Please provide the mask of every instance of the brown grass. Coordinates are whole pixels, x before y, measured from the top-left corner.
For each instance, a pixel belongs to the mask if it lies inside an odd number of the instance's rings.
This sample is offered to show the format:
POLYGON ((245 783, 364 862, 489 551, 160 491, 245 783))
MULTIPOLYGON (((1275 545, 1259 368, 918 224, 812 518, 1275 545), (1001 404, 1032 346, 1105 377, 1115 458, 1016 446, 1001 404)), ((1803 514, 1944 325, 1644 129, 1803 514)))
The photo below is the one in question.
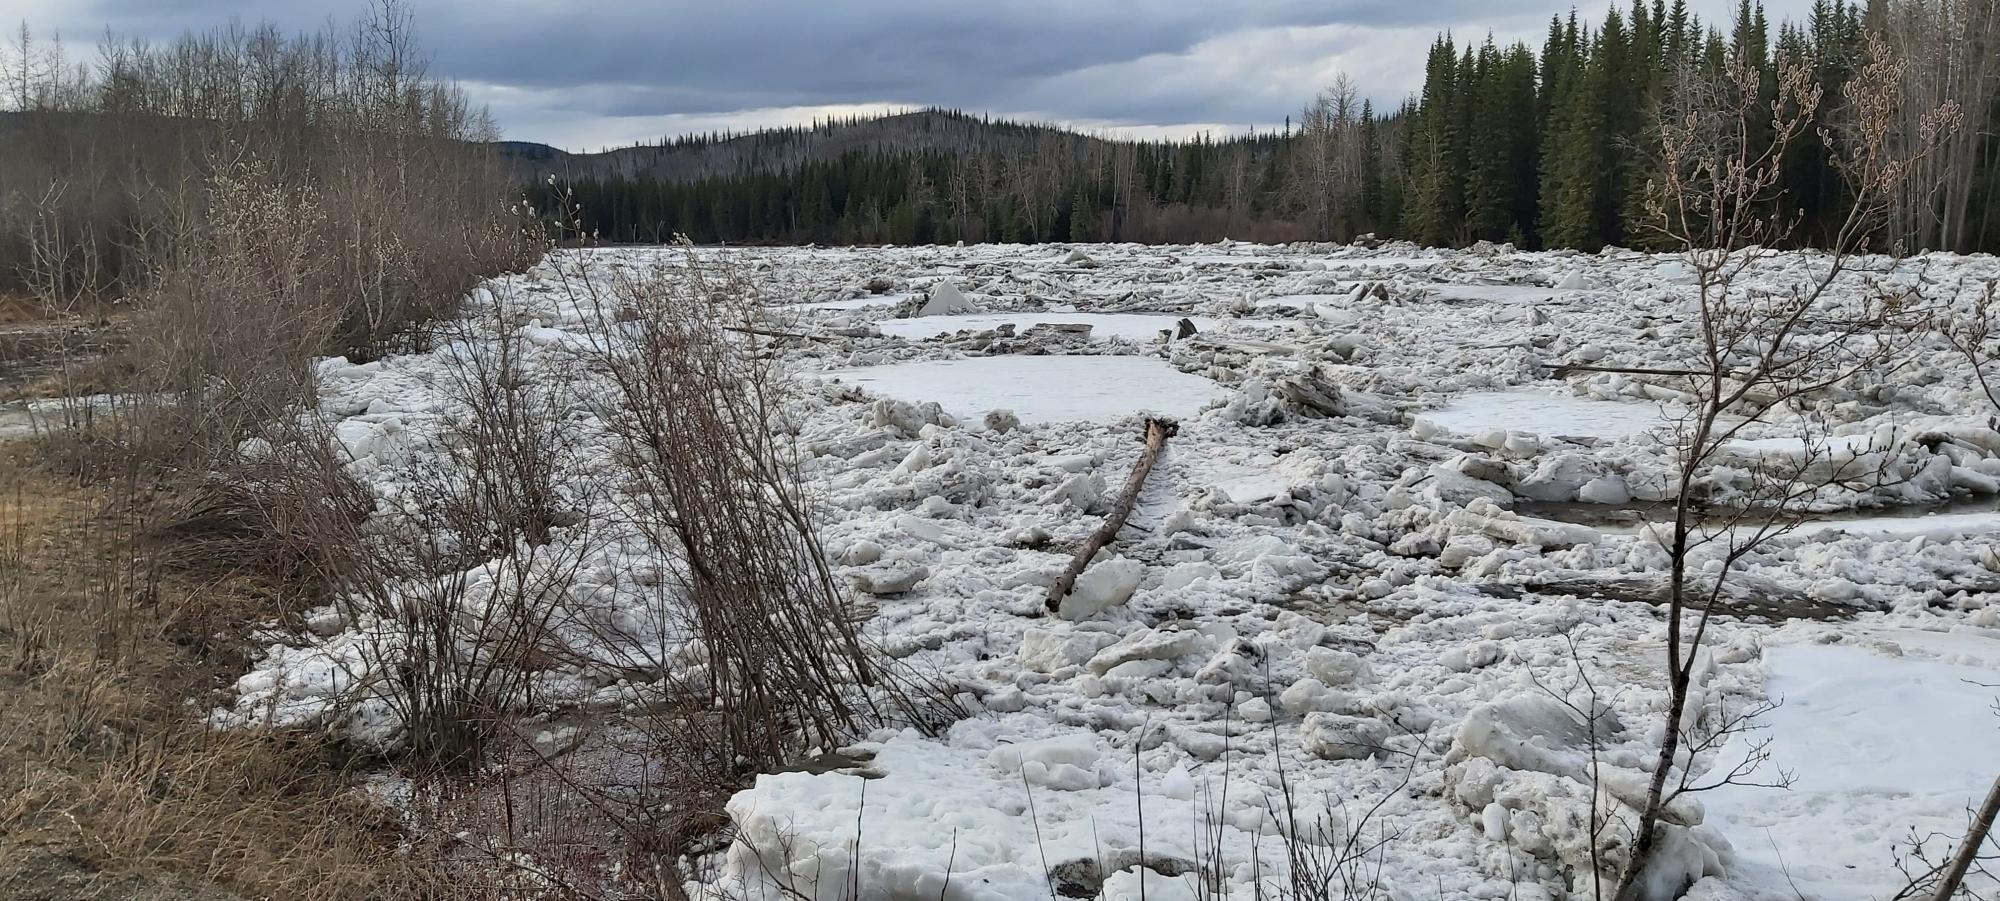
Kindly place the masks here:
POLYGON ((360 798, 332 746, 314 736, 217 732, 201 723, 210 698, 238 669, 220 649, 242 646, 251 623, 270 618, 272 595, 252 590, 252 577, 202 578, 155 563, 168 549, 150 537, 144 505, 115 485, 84 487, 33 466, 17 448, 0 448, 0 898, 410 898, 427 896, 425 870, 395 854, 400 833, 380 809, 360 798))
POLYGON ((41 321, 47 318, 48 313, 41 303, 31 294, 23 291, 0 288, 0 327, 41 321))

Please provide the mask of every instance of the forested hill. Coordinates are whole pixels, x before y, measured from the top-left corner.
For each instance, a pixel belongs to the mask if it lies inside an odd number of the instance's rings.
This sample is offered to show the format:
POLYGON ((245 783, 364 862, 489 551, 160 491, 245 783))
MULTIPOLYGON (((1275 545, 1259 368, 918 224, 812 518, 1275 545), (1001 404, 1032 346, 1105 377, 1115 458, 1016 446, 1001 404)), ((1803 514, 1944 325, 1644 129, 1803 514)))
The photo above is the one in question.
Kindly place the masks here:
MULTIPOLYGON (((872 119, 850 119, 744 134, 707 134, 589 154, 572 154, 540 144, 505 142, 495 145, 541 205, 562 193, 583 206, 585 227, 610 241, 657 241, 684 233, 697 241, 889 243, 967 241, 1294 239, 1313 233, 1297 221, 1279 171, 1284 135, 1277 133, 1175 142, 1111 140, 1055 127, 994 120, 946 110, 932 109, 872 119)), ((1369 227, 1357 209, 1341 228, 1348 233, 1369 227)))
MULTIPOLYGON (((558 196, 581 204, 585 228, 608 240, 652 242, 684 234, 699 242, 923 243, 944 241, 1067 241, 1350 240, 1366 232, 1447 247, 1501 240, 1530 248, 1670 247, 1653 223, 1655 189, 1670 182, 1661 134, 1669 122, 1742 123, 1747 159, 1774 158, 1780 171, 1754 205, 1759 220, 1780 224, 1771 244, 1819 244, 1843 229, 1866 228, 1876 247, 2000 252, 2000 41, 2000 0, 1817 0, 1801 22, 1772 22, 1756 2, 1739 0, 1734 16, 1706 23, 1681 0, 1617 0, 1593 23, 1573 13, 1552 19, 1541 47, 1439 37, 1425 60, 1423 88, 1395 109, 1377 109, 1344 77, 1314 97, 1278 131, 1170 142, 1118 140, 937 110, 744 134, 708 134, 594 154, 568 154, 541 145, 509 144, 500 148, 543 208, 558 196), (1858 195, 1851 173, 1872 152, 1914 161, 1894 196, 1858 195), (1855 125, 1869 108, 1894 113, 1877 140, 1861 140, 1855 125)), ((1700 172, 1675 171, 1683 187, 1700 172)))
POLYGON ((707 178, 789 172, 809 163, 827 163, 850 153, 898 155, 936 153, 957 154, 1013 150, 1047 139, 1075 146, 1106 143, 1093 137, 1053 127, 991 120, 937 108, 871 118, 856 118, 745 133, 708 133, 592 153, 573 153, 539 143, 499 142, 501 155, 525 175, 591 178, 648 178, 664 182, 684 182, 707 178))

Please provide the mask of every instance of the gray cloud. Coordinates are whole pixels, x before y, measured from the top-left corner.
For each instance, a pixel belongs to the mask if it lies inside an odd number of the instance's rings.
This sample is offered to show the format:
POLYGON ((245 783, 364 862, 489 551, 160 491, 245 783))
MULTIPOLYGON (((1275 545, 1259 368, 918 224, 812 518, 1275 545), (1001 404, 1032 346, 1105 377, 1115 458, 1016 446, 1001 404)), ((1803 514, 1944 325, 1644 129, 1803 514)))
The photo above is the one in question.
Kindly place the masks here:
MULTIPOLYGON (((574 148, 629 141, 674 131, 801 121, 815 114, 935 104, 1108 127, 1230 128, 1277 123, 1338 70, 1353 74, 1377 101, 1392 103, 1417 86, 1424 50, 1437 32, 1537 41, 1549 17, 1569 6, 1528 0, 1161 0, 727 0, 655 2, 624 0, 563 4, 517 0, 417 0, 416 17, 437 74, 460 80, 494 111, 508 137, 542 140, 574 148)), ((0 17, 28 19, 74 36, 112 30, 157 38, 229 21, 269 20, 298 31, 353 17, 363 0, 299 3, 274 0, 0 0, 0 17)), ((1693 5, 1709 16, 1726 16, 1734 0, 1701 0, 1693 5)), ((1809 0, 1770 3, 1774 17, 1800 14, 1809 0)))

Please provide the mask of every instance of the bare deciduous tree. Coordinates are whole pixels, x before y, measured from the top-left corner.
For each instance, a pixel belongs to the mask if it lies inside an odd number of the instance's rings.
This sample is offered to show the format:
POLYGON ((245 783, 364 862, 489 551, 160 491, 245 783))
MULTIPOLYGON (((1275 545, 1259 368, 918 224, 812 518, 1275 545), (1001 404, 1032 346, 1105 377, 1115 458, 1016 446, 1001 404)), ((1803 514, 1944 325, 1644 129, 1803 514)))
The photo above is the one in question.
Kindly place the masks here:
POLYGON ((1337 219, 1351 218, 1360 203, 1363 155, 1365 150, 1361 137, 1359 89, 1343 72, 1301 112, 1291 161, 1292 173, 1287 183, 1287 201, 1300 212, 1319 237, 1341 239, 1353 236, 1335 225, 1337 219))
POLYGON ((1971 217, 1982 212, 1971 205, 1985 167, 1991 166, 1991 131, 1964 127, 1939 136, 1928 135, 1926 118, 1935 110, 1949 106, 1980 117, 2000 100, 2000 3, 1993 0, 1898 0, 1874 26, 1879 44, 1903 63, 1899 75, 1899 91, 1905 102, 1896 111, 1894 126, 1883 134, 1896 153, 1914 160, 1909 176, 1890 192, 1888 213, 1892 235, 1914 248, 1969 251, 1977 240, 1980 224, 1971 217))
MULTIPOLYGON (((1865 490, 1885 478, 1886 449, 1833 441, 1802 417, 1798 454, 1743 460, 1731 446, 1747 425, 1793 415, 1808 400, 1863 373, 1887 372, 1903 364, 1918 319, 1906 295, 1886 288, 1878 277, 1895 263, 1864 259, 1869 237, 1911 170, 1954 122, 1951 108, 1935 110, 1924 119, 1924 144, 1900 154, 1888 139, 1902 113, 1901 66, 1877 45, 1870 61, 1846 88, 1847 132, 1824 137, 1841 148, 1840 165, 1853 190, 1855 203, 1809 274, 1779 289, 1753 287, 1747 277, 1789 233, 1794 223, 1767 212, 1786 148, 1802 134, 1824 98, 1803 66, 1782 68, 1770 122, 1760 120, 1760 75, 1741 61, 1731 63, 1726 81, 1710 85, 1686 76, 1661 123, 1664 169, 1648 198, 1651 226, 1676 247, 1692 275, 1695 338, 1682 391, 1690 403, 1674 437, 1673 519, 1661 539, 1670 560, 1665 648, 1666 724, 1630 849, 1614 895, 1621 901, 1654 901, 1682 887, 1659 885, 1651 872, 1664 828, 1662 813, 1681 795, 1702 789, 1678 763, 1683 753, 1715 748, 1714 736, 1745 727, 1741 715, 1714 720, 1691 704, 1704 640, 1730 571, 1742 558, 1801 523, 1806 503, 1830 486, 1865 490), (1749 468, 1755 484, 1713 524, 1702 522, 1703 499, 1718 469, 1726 465, 1749 468), (1691 568, 1699 555, 1712 555, 1711 576, 1691 568)), ((1747 780, 1750 771, 1739 766, 1705 787, 1747 780)))

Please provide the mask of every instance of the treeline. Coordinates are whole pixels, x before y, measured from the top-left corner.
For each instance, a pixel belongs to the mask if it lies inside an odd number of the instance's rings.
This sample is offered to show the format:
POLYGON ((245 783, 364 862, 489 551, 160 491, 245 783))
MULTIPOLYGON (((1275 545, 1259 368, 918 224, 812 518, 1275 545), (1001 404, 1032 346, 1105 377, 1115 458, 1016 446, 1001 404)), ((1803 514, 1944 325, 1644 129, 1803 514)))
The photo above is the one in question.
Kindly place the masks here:
MULTIPOLYGON (((89 66, 64 61, 59 40, 39 40, 24 24, 0 55, 0 288, 31 292, 47 306, 78 310, 120 300, 158 309, 223 289, 216 274, 234 266, 248 283, 227 288, 239 295, 265 293, 270 306, 296 318, 283 332, 311 344, 300 352, 376 355, 455 303, 484 274, 513 264, 523 252, 523 232, 507 207, 520 201, 518 186, 493 158, 491 123, 457 88, 426 76, 408 9, 386 0, 350 28, 288 36, 272 26, 219 28, 160 43, 105 37, 89 66), (287 246, 302 255, 295 259, 269 258, 287 246), (269 230, 258 238, 236 229, 269 230)), ((164 383, 194 376, 161 374, 164 383)))
POLYGON ((361 360, 424 344, 434 323, 455 316, 464 295, 484 278, 531 260, 538 241, 519 214, 519 187, 492 157, 490 125, 457 89, 426 76, 407 9, 381 0, 350 29, 287 36, 272 27, 225 27, 156 44, 107 38, 90 67, 66 66, 24 29, 5 55, 7 111, 0 112, 0 293, 23 295, 49 317, 74 320, 125 319, 131 343, 62 394, 105 391, 140 400, 117 418, 117 430, 75 445, 111 448, 189 472, 204 472, 313 398, 313 358, 335 354, 361 360))
MULTIPOLYGON (((928 110, 887 120, 784 130, 733 139, 745 145, 736 173, 679 178, 655 175, 547 170, 557 181, 538 178, 530 191, 536 206, 546 208, 570 198, 582 208, 584 227, 606 241, 657 242, 681 233, 698 242, 880 243, 1197 240, 1224 236, 1283 241, 1308 236, 1304 228, 1284 215, 1274 189, 1286 141, 1278 134, 1182 142, 1112 142, 1039 126, 986 121, 952 111, 928 110), (901 130, 903 137, 876 137, 861 146, 813 158, 800 147, 819 130, 862 128, 901 130), (939 132, 954 135, 942 140, 924 134, 939 132), (895 149, 920 142, 924 150, 895 149)), ((706 152, 729 139, 712 135, 677 146, 706 152)))
POLYGON ((1444 36, 1430 50, 1422 96, 1406 113, 1404 235, 1426 244, 1455 245, 1484 240, 1553 247, 1647 246, 1653 242, 1645 201, 1661 167, 1658 128, 1662 118, 1687 116, 1740 65, 1755 75, 1763 91, 1746 159, 1754 160, 1771 149, 1770 122, 1782 78, 1803 79, 1821 98, 1801 137, 1785 150, 1780 189, 1767 199, 1770 215, 1798 223, 1794 236, 1804 243, 1819 243, 1847 217, 1851 191, 1838 170, 1838 145, 1852 118, 1844 103, 1844 88, 1871 53, 1885 53, 1901 65, 1905 118, 1895 140, 1916 142, 1923 113, 1951 104, 1960 112, 1960 126, 1911 178, 1878 231, 1883 242, 1900 241, 1909 249, 1991 250, 2000 244, 2000 141, 1994 126, 2000 122, 2000 3, 1993 0, 1875 0, 1867 4, 1817 1, 1804 22, 1772 25, 1761 6, 1742 1, 1727 30, 1701 22, 1681 1, 1634 0, 1627 10, 1612 8, 1594 28, 1571 16, 1552 21, 1538 56, 1525 44, 1461 46, 1444 36))
POLYGON ((653 242, 681 233, 701 242, 1197 241, 1223 238, 1349 240, 1367 233, 1445 246, 1504 240, 1525 247, 1651 246, 1645 198, 1660 168, 1660 118, 1685 115, 1747 65, 1763 84, 1765 120, 1783 77, 1808 80, 1821 97, 1806 135, 1786 149, 1783 188, 1768 200, 1769 213, 1799 223, 1790 232, 1798 243, 1815 243, 1845 218, 1850 198, 1835 152, 1850 119, 1842 89, 1871 52, 1890 54, 1901 66, 1906 115, 1897 140, 1918 141, 1922 113, 1949 105, 1960 111, 1959 128, 1921 162, 1878 229, 1881 241, 1913 249, 2000 250, 2000 0, 1818 0, 1804 21, 1773 23, 1761 7, 1743 0, 1729 22, 1706 23, 1679 0, 1632 0, 1591 25, 1574 14, 1553 19, 1540 48, 1439 38, 1428 53, 1423 90, 1392 111, 1377 110, 1344 78, 1323 92, 1280 132, 1178 142, 1115 141, 931 110, 869 123, 871 137, 839 152, 812 153, 861 123, 833 123, 748 136, 706 135, 642 147, 648 162, 572 168, 576 161, 546 161, 536 175, 560 174, 557 187, 538 177, 532 190, 539 206, 569 191, 582 203, 585 228, 610 241, 653 242), (919 135, 948 126, 966 131, 944 144, 919 135))

